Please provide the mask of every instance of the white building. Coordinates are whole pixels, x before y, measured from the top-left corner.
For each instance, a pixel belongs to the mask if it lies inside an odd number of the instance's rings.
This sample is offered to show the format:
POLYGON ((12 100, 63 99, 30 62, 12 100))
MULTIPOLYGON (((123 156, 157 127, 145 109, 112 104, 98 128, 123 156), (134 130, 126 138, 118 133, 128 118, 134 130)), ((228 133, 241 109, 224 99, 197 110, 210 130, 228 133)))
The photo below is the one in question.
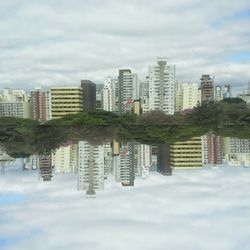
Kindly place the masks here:
POLYGON ((31 106, 29 102, 17 101, 13 102, 9 101, 3 101, 5 102, 0 102, 0 117, 12 117, 30 119, 31 117, 31 106))
POLYGON ((114 173, 116 181, 120 182, 125 186, 134 186, 134 181, 135 177, 133 160, 134 154, 133 147, 133 143, 126 143, 121 145, 119 151, 119 156, 117 157, 113 157, 115 158, 114 173))
POLYGON ((95 190, 105 189, 104 188, 104 147, 101 145, 92 145, 85 141, 80 141, 79 144, 79 160, 78 165, 79 163, 78 184, 78 190, 86 190, 87 197, 88 196, 94 196, 95 194, 95 190))
POLYGON ((20 90, 16 89, 17 90, 12 90, 8 88, 7 88, 3 89, 3 91, 1 97, 2 95, 2 101, 5 102, 23 102, 21 101, 27 102, 29 99, 25 91, 24 90, 20 90))
POLYGON ((71 172, 70 161, 70 145, 66 146, 65 146, 58 148, 60 149, 54 150, 56 151, 52 153, 52 166, 56 167, 55 168, 55 172, 58 173, 69 173, 71 172))
POLYGON ((162 58, 157 60, 157 65, 149 66, 149 110, 163 110, 167 114, 174 114, 175 110, 175 82, 176 84, 175 77, 175 65, 167 65, 166 59, 162 58))
POLYGON ((224 146, 225 160, 229 165, 234 166, 250 166, 250 141, 249 139, 245 139, 231 138, 227 137, 225 138, 224 139, 224 146))
POLYGON ((108 111, 115 111, 115 86, 113 85, 114 83, 110 77, 108 77, 105 82, 104 84, 104 88, 102 89, 101 93, 102 109, 108 111))
POLYGON ((217 101, 221 101, 223 98, 223 91, 221 86, 217 85, 216 87, 215 85, 214 96, 214 100, 217 101))
POLYGON ((76 144, 68 144, 70 145, 66 145, 62 146, 54 151, 52 154, 52 166, 56 167, 55 168, 55 172, 60 173, 75 173, 78 171, 77 168, 78 153, 78 149, 76 144))
POLYGON ((10 117, 23 118, 30 119, 31 117, 31 105, 29 101, 29 99, 24 90, 16 90, 4 89, 1 95, 0 108, 0 117, 10 117))

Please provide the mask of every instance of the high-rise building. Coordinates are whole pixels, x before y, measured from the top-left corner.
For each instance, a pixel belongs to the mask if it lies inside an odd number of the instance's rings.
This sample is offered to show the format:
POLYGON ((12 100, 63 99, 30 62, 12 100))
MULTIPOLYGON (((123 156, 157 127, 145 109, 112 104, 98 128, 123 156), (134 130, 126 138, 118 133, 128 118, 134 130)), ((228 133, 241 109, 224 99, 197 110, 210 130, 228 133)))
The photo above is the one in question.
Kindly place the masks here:
POLYGON ((174 114, 175 110, 175 86, 176 82, 175 77, 175 65, 168 65, 166 59, 162 58, 158 58, 157 65, 149 66, 149 110, 161 110, 168 114, 174 114))
POLYGON ((60 173, 71 173, 75 172, 76 164, 78 164, 74 161, 76 161, 75 152, 75 147, 77 147, 73 144, 69 143, 68 145, 61 146, 59 149, 55 150, 52 154, 52 164, 55 168, 55 172, 60 173))
POLYGON ((104 86, 101 92, 102 109, 108 111, 115 111, 115 86, 114 86, 111 78, 109 77, 105 80, 104 86))
POLYGON ((161 173, 163 175, 167 176, 171 176, 172 174, 172 170, 170 162, 170 145, 168 144, 160 144, 162 145, 158 145, 158 147, 153 149, 157 151, 157 172, 161 173))
POLYGON ((19 118, 30 119, 31 117, 31 110, 30 103, 28 102, 0 102, 0 117, 14 117, 19 118))
POLYGON ((229 165, 234 166, 250 166, 250 141, 249 139, 245 139, 233 138, 226 137, 225 139, 224 137, 224 148, 225 160, 229 165))
MULTIPOLYGON (((138 158, 140 153, 140 145, 132 140, 131 142, 121 143, 117 146, 115 141, 112 145, 118 147, 118 153, 113 155, 114 173, 116 180, 121 182, 125 186, 134 186, 134 181, 135 175, 141 175, 141 168, 139 164, 138 158)), ((140 104, 138 100, 139 96, 139 86, 137 76, 138 74, 132 73, 130 69, 119 69, 118 86, 115 90, 115 94, 118 98, 118 106, 119 114, 129 112, 141 112, 140 104)))
POLYGON ((222 164, 223 158, 223 138, 219 136, 217 136, 213 134, 208 134, 207 137, 207 161, 209 165, 218 165, 222 164))
POLYGON ((182 84, 177 81, 176 83, 175 98, 175 112, 180 112, 183 108, 183 93, 182 84))
POLYGON ((42 121, 46 121, 51 119, 51 96, 49 91, 45 91, 41 89, 36 89, 31 91, 31 95, 30 99, 31 105, 32 119, 35 120, 42 121))
POLYGON ((214 166, 222 164, 223 160, 223 138, 214 134, 208 133, 210 134, 205 135, 201 137, 202 141, 202 161, 203 165, 207 165, 214 166))
POLYGON ((2 101, 5 102, 27 102, 29 101, 29 97, 28 96, 24 90, 16 89, 12 90, 8 88, 4 88, 2 94, 2 101))
POLYGON ((201 82, 200 88, 201 90, 201 102, 208 101, 213 101, 214 99, 214 94, 213 79, 209 76, 211 75, 202 75, 201 80, 200 78, 201 82))
POLYGON ((172 168, 201 168, 202 166, 202 155, 201 138, 199 137, 195 137, 185 142, 178 142, 174 144, 170 145, 170 163, 172 168))
POLYGON ((51 87, 51 109, 52 119, 60 118, 61 117, 68 114, 72 114, 80 112, 84 111, 83 110, 83 92, 81 87, 76 87, 73 86, 69 87, 51 87))
POLYGON ((223 98, 223 91, 221 86, 217 85, 215 87, 214 96, 214 100, 217 101, 221 101, 223 98))
MULTIPOLYGON (((83 111, 82 91, 82 87, 75 87, 72 86, 68 87, 51 87, 51 107, 52 119, 56 119, 60 118, 65 115, 70 114, 78 113, 83 111)), ((77 145, 69 143, 66 145, 62 146, 53 152, 52 157, 52 163, 55 167, 55 171, 61 173, 77 172, 76 167, 77 169, 77 154, 76 156, 77 145)))
POLYGON ((86 112, 94 111, 96 108, 96 84, 89 80, 81 80, 82 93, 83 107, 83 111, 86 112))
POLYGON ((96 105, 95 109, 98 110, 104 109, 102 107, 102 91, 104 87, 104 84, 97 84, 96 87, 96 105))
MULTIPOLYGON (((170 164, 172 168, 189 168, 200 167, 202 166, 201 139, 200 137, 196 137, 184 142, 178 142, 174 144, 170 145, 170 164)), ((179 85, 176 94, 176 111, 179 111, 188 109, 192 109, 196 106, 201 102, 200 97, 200 92, 198 88, 198 83, 183 83, 179 85)))
POLYGON ((29 99, 24 90, 16 90, 4 89, 1 96, 0 107, 0 117, 12 117, 30 119, 31 117, 31 105, 29 99))
POLYGON ((182 91, 182 110, 189 109, 191 109, 195 107, 199 102, 200 104, 200 93, 198 89, 198 84, 196 83, 184 83, 181 85, 182 91))
POLYGON ((140 84, 140 98, 141 102, 142 110, 143 113, 148 112, 149 112, 149 77, 147 76, 144 81, 143 80, 140 84))
POLYGON ((39 158, 39 168, 40 176, 42 177, 43 181, 51 181, 52 175, 52 170, 51 159, 49 155, 40 155, 39 158))
POLYGON ((228 84, 224 86, 223 93, 223 99, 227 98, 231 98, 232 97, 231 86, 232 85, 228 84))
MULTIPOLYGON (((159 58, 156 65, 149 66, 149 79, 148 77, 149 85, 149 110, 161 110, 167 114, 174 114, 176 107, 176 90, 175 69, 175 65, 168 65, 166 58, 159 58)), ((169 145, 160 145, 157 147, 152 147, 151 151, 153 156, 151 157, 152 163, 156 163, 158 172, 164 175, 172 175, 172 170, 170 164, 170 160, 169 145)))
POLYGON ((79 144, 79 162, 78 185, 78 190, 86 190, 86 193, 87 197, 91 196, 95 196, 96 192, 96 190, 104 189, 104 147, 101 145, 92 145, 85 141, 80 141, 79 144))
MULTIPOLYGON (((223 155, 222 146, 222 137, 214 135, 215 134, 208 134, 203 138, 202 139, 202 157, 204 164, 215 165, 222 164, 223 155)), ((201 83, 200 87, 201 91, 201 102, 208 101, 221 100, 222 96, 222 91, 220 86, 217 86, 217 91, 215 90, 214 92, 214 82, 210 75, 202 75, 201 79, 201 83)))
POLYGON ((126 142, 128 143, 124 143, 120 144, 118 157, 114 157, 116 158, 115 160, 116 164, 114 167, 115 176, 116 180, 121 182, 123 186, 134 186, 135 172, 134 174, 135 169, 134 162, 134 145, 135 147, 134 142, 126 142))
POLYGON ((132 73, 130 69, 120 69, 119 72, 118 81, 119 101, 119 113, 131 112, 131 110, 133 106, 133 100, 135 100, 139 98, 139 88, 137 74, 133 73, 132 73))

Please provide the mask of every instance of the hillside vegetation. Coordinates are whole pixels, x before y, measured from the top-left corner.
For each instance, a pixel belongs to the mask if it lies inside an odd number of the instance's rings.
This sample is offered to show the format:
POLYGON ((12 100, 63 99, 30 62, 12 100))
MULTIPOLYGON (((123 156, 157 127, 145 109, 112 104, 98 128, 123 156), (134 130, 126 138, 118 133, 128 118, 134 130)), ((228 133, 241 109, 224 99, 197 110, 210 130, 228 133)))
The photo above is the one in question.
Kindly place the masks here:
POLYGON ((250 109, 244 101, 238 98, 229 98, 219 102, 205 102, 191 110, 187 110, 171 115, 167 115, 158 110, 143 114, 139 116, 132 113, 127 113, 120 116, 114 113, 105 111, 99 111, 87 113, 80 113, 67 115, 59 119, 51 120, 45 123, 40 123, 33 120, 4 117, 0 118, 0 143, 6 149, 7 153, 14 157, 26 156, 36 153, 48 153, 64 144, 69 142, 76 143, 80 140, 86 140, 94 144, 102 144, 113 140, 122 141, 129 141, 134 140, 146 144, 171 144, 180 141, 184 141, 196 136, 200 136, 210 132, 220 136, 238 137, 239 138, 250 139, 250 109))

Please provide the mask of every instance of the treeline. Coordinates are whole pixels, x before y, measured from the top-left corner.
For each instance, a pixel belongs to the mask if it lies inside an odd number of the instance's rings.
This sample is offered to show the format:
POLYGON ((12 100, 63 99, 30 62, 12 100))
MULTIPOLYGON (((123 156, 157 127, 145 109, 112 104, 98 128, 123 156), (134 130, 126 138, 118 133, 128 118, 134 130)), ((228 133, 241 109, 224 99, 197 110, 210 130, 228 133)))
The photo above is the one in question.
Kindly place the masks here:
POLYGON ((129 141, 133 140, 147 144, 157 144, 166 143, 171 144, 180 141, 184 141, 196 136, 200 136, 210 132, 217 134, 217 135, 250 139, 250 109, 242 99, 236 98, 231 98, 218 102, 205 102, 191 110, 187 110, 171 115, 167 115, 160 111, 153 111, 138 116, 132 113, 128 113, 120 115, 111 112, 103 111, 98 111, 87 113, 70 114, 58 119, 51 120, 45 123, 40 123, 33 120, 4 117, 0 118, 0 143, 12 157, 22 157, 37 153, 48 153, 66 143, 76 143, 80 140, 86 140, 94 144, 102 144, 113 140, 122 141, 129 141))

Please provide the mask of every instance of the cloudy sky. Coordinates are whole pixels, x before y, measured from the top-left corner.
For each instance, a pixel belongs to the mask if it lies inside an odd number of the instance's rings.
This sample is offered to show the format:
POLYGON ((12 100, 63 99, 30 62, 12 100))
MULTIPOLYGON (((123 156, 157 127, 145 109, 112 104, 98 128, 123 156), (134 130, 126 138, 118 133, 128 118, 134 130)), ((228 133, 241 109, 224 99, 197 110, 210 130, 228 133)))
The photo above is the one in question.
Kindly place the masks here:
POLYGON ((165 177, 153 172, 146 180, 138 179, 133 187, 124 188, 118 183, 111 182, 108 178, 105 190, 97 192, 97 199, 86 199, 84 193, 76 191, 76 178, 70 175, 54 175, 52 182, 38 182, 36 171, 7 171, 5 176, 0 176, 0 250, 25 250, 29 249, 42 250, 46 249, 53 250, 77 250, 81 249, 102 250, 125 250, 129 249, 142 250, 164 250, 168 249, 181 250, 250 250, 250 206, 249 191, 250 168, 225 168, 194 170, 183 170, 173 171, 173 177, 165 177))
POLYGON ((212 0, 208 1, 200 0, 179 0, 175 1, 159 0, 152 1, 144 0, 52 0, 0 0, 0 88, 9 87, 31 88, 35 86, 66 85, 78 85, 81 79, 90 79, 101 84, 107 76, 117 77, 119 68, 130 68, 142 78, 147 74, 149 64, 154 64, 157 57, 167 57, 169 64, 175 64, 177 68, 176 74, 179 81, 199 81, 201 74, 206 73, 214 75, 217 84, 230 83, 236 88, 245 87, 250 79, 250 0, 212 0))

